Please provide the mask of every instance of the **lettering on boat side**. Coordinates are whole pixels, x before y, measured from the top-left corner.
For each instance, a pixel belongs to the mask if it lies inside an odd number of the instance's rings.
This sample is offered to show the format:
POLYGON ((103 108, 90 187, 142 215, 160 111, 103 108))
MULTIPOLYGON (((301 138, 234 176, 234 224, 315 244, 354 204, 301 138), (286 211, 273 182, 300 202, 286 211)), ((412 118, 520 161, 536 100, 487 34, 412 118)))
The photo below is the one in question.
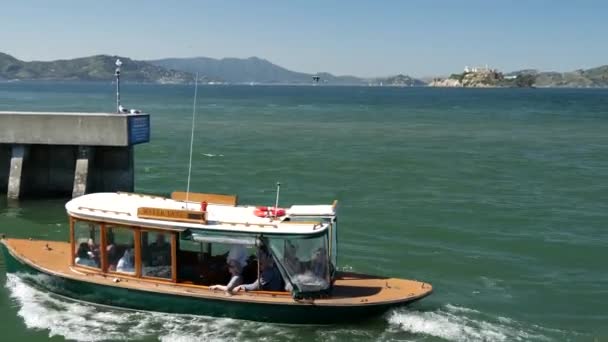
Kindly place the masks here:
POLYGON ((138 217, 143 218, 165 220, 188 221, 195 221, 198 223, 205 223, 205 217, 204 212, 199 212, 186 210, 172 209, 159 208, 149 207, 139 207, 138 210, 138 217))
POLYGON ((202 220, 203 218, 203 217, 202 213, 198 214, 200 213, 193 214, 195 213, 189 213, 188 216, 189 219, 198 220, 202 220))

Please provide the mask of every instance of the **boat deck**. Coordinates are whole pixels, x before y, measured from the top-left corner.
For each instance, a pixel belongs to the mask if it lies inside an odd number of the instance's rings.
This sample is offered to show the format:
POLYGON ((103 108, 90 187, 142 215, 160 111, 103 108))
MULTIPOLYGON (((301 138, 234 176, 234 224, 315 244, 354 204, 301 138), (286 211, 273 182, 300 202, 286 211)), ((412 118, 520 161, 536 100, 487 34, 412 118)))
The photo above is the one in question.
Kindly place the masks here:
POLYGON ((426 283, 410 280, 373 276, 351 273, 340 273, 336 279, 331 297, 311 300, 294 300, 289 292, 274 292, 262 291, 240 292, 230 296, 220 291, 215 292, 203 286, 139 278, 114 273, 106 274, 78 267, 70 267, 70 244, 65 242, 17 239, 2 239, 11 254, 31 266, 43 272, 66 278, 103 285, 167 294, 234 301, 295 305, 340 306, 381 305, 391 304, 406 303, 429 295, 432 291, 432 286, 426 283))

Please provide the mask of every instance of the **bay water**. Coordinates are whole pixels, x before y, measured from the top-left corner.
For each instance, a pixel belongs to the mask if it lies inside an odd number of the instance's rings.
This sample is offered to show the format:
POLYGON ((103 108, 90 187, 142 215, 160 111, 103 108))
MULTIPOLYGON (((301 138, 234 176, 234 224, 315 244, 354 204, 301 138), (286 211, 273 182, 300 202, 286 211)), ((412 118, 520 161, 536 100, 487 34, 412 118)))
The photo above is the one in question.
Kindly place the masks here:
MULTIPOLYGON (((7 274, 0 258, 0 340, 113 340, 188 341, 192 340, 343 341, 374 340, 453 341, 608 341, 608 90, 580 89, 460 89, 298 86, 200 86, 198 99, 191 187, 193 191, 238 194, 240 203, 273 205, 277 180, 281 182, 281 204, 324 204, 339 199, 339 267, 346 270, 427 281, 434 285, 435 293, 410 307, 396 309, 363 323, 322 326, 279 325, 230 319, 128 311, 74 301, 38 290, 7 274)), ((138 108, 151 114, 152 135, 150 143, 135 146, 136 191, 161 195, 186 188, 194 90, 192 86, 127 84, 122 87, 122 102, 127 108, 138 108)), ((0 84, 0 110, 81 111, 114 111, 115 102, 112 83, 70 83, 14 82, 0 84)), ((8 203, 3 196, 0 200, 0 232, 12 237, 67 240, 68 228, 63 199, 32 199, 8 203)))

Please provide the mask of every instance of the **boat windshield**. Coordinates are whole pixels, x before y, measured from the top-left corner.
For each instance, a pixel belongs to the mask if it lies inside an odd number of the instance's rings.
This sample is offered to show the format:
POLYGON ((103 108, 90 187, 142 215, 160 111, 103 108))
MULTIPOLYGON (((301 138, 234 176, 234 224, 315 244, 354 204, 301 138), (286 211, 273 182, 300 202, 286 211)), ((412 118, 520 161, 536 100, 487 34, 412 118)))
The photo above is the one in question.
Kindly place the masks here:
POLYGON ((269 237, 268 242, 271 250, 279 265, 285 279, 289 280, 288 289, 293 291, 294 295, 305 293, 318 293, 329 289, 330 285, 330 271, 328 253, 328 236, 326 234, 319 236, 310 238, 300 237, 292 237, 288 238, 278 237, 269 237))

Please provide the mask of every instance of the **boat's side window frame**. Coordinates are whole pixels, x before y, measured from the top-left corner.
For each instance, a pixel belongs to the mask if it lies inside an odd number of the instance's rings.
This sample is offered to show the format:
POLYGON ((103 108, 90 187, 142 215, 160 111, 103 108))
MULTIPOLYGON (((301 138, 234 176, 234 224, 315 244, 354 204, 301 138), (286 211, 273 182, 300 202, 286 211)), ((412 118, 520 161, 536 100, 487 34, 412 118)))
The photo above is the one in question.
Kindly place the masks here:
POLYGON ((338 266, 338 225, 337 218, 332 218, 329 224, 330 233, 329 236, 330 241, 329 246, 330 265, 332 265, 330 272, 330 276, 332 280, 335 278, 335 273, 338 266))
POLYGON ((104 250, 105 247, 103 241, 104 238, 103 227, 104 226, 102 222, 90 220, 80 219, 74 218, 70 216, 70 259, 70 266, 81 267, 87 269, 98 271, 102 271, 104 270, 103 266, 104 250), (99 267, 90 266, 76 262, 77 253, 76 252, 77 243, 76 238, 76 227, 75 227, 78 222, 85 223, 91 225, 96 225, 100 236, 99 241, 95 242, 98 244, 99 252, 98 258, 99 258, 99 267))
POLYGON ((141 244, 137 242, 141 239, 140 230, 138 227, 128 226, 129 225, 111 224, 107 223, 103 225, 104 246, 103 250, 105 254, 103 257, 106 262, 104 272, 111 274, 115 274, 123 276, 128 276, 141 277, 141 268, 137 266, 141 264, 141 244), (107 254, 107 249, 108 243, 107 238, 109 229, 122 229, 127 230, 133 234, 133 250, 134 272, 122 272, 115 270, 111 270, 107 262, 108 255, 107 254))
POLYGON ((152 279, 162 281, 167 281, 175 283, 177 282, 177 233, 172 231, 153 229, 144 227, 140 227, 138 237, 135 244, 138 245, 139 252, 139 256, 136 260, 136 271, 139 277, 147 279, 152 279), (170 237, 170 255, 171 259, 170 264, 171 270, 171 274, 169 278, 157 277, 146 275, 144 275, 143 269, 144 247, 142 241, 145 233, 156 233, 165 234, 170 237))
POLYGON ((177 233, 170 231, 145 227, 125 226, 118 224, 109 224, 98 221, 76 218, 69 216, 70 230, 70 265, 83 268, 111 274, 156 280, 166 282, 177 283, 177 249, 178 241, 177 233), (171 262, 170 261, 171 272, 171 276, 167 278, 148 276, 143 275, 143 253, 142 238, 143 234, 148 232, 165 234, 170 237, 169 241, 171 262), (135 274, 112 271, 108 269, 107 254, 107 232, 108 226, 113 227, 117 227, 131 230, 134 235, 134 252, 135 274), (99 230, 100 238, 98 242, 100 267, 87 266, 75 263, 76 255, 76 240, 75 236, 76 230, 75 226, 78 222, 82 222, 90 224, 95 224, 99 230))

